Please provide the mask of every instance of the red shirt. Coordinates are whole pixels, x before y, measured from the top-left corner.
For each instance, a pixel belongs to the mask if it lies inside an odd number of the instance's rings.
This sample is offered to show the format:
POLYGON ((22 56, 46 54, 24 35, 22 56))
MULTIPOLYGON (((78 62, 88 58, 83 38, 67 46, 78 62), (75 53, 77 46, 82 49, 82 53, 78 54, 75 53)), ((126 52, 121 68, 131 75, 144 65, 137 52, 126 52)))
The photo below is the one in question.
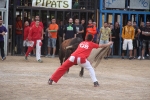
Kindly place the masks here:
POLYGON ((85 41, 81 42, 75 52, 72 53, 72 56, 81 57, 81 58, 85 58, 89 57, 90 54, 93 48, 99 48, 99 45, 95 43, 94 43, 91 41, 85 41))
MULTIPOLYGON (((32 27, 34 24, 35 26, 35 21, 32 21, 30 25, 32 27)), ((40 22, 39 25, 40 26, 43 28, 44 28, 43 24, 44 23, 40 22)))
POLYGON ((36 27, 38 26, 33 25, 30 30, 29 32, 28 39, 31 40, 41 40, 43 28, 40 26, 36 27))
POLYGON ((28 36, 30 28, 29 26, 25 26, 24 31, 24 40, 26 40, 28 36))

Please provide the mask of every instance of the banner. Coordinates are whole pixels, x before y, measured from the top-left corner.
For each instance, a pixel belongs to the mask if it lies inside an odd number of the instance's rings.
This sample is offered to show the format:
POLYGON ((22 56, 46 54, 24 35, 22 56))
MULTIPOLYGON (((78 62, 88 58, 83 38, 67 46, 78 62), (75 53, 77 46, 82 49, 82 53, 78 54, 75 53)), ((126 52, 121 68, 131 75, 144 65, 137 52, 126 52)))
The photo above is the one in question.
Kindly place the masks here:
POLYGON ((150 4, 150 0, 130 0, 130 9, 149 9, 150 4))
POLYGON ((32 0, 32 6, 37 7, 45 7, 49 8, 62 9, 72 9, 72 0, 32 0))
POLYGON ((104 0, 105 2, 104 1, 105 5, 105 8, 125 8, 125 0, 104 0))

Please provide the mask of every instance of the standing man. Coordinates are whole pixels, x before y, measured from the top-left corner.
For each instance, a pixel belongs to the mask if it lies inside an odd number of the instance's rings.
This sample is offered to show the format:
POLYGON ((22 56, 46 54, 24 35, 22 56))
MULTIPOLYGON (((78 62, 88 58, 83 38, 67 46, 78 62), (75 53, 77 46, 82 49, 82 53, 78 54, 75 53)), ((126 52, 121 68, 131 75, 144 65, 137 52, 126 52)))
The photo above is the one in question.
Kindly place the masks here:
POLYGON ((79 19, 77 17, 75 20, 76 31, 77 33, 76 32, 76 37, 78 37, 82 39, 83 39, 82 36, 83 32, 84 34, 84 29, 82 25, 79 24, 79 19))
POLYGON ((100 34, 99 35, 100 39, 99 44, 107 44, 109 41, 109 37, 111 42, 111 29, 108 27, 106 26, 108 26, 106 21, 105 23, 104 21, 104 26, 100 28, 100 34))
POLYGON ((27 38, 30 30, 29 23, 28 21, 25 21, 24 31, 24 35, 23 48, 23 53, 25 54, 26 51, 28 46, 28 39, 27 38))
POLYGON ((86 29, 86 35, 91 34, 93 35, 94 38, 94 34, 95 35, 97 31, 95 25, 94 27, 93 23, 91 19, 88 21, 88 25, 86 29))
POLYGON ((82 35, 83 40, 85 40, 86 32, 86 28, 85 19, 82 19, 81 21, 81 25, 82 25, 84 29, 84 33, 82 35))
POLYGON ((49 28, 48 33, 49 33, 48 37, 49 35, 48 40, 48 55, 45 57, 50 57, 54 58, 55 57, 56 45, 57 36, 58 26, 56 23, 56 19, 54 17, 52 20, 52 24, 49 25, 49 28), (53 48, 53 54, 51 57, 50 52, 51 48, 53 48))
POLYGON ((60 21, 60 23, 58 31, 59 43, 59 50, 60 48, 60 47, 63 41, 63 36, 64 28, 63 21, 60 21))
MULTIPOLYGON (((107 22, 104 22, 104 26, 102 28, 101 26, 100 32, 98 37, 100 37, 99 45, 100 44, 106 44, 110 41, 109 40, 111 41, 112 37, 111 39, 111 29, 108 27, 107 22)), ((106 59, 109 57, 104 57, 106 59)))
POLYGON ((110 42, 107 44, 101 44, 99 45, 92 42, 93 36, 94 35, 88 34, 86 37, 86 41, 81 42, 75 52, 73 52, 69 58, 54 72, 48 81, 48 84, 51 85, 52 85, 52 83, 53 81, 57 83, 59 79, 63 76, 66 71, 75 64, 81 65, 80 66, 85 68, 88 69, 89 72, 92 80, 94 84, 94 88, 95 87, 99 86, 99 84, 95 74, 95 72, 89 61, 87 59, 91 52, 93 48, 101 48, 106 47, 112 44, 112 42, 110 42))
POLYGON ((32 27, 32 26, 36 24, 36 21, 39 21, 39 27, 40 25, 43 29, 44 27, 42 21, 41 23, 40 18, 37 14, 35 17, 35 20, 31 22, 30 26, 32 27))
POLYGON ((124 59, 124 54, 127 48, 128 45, 129 52, 130 50, 129 55, 129 60, 133 59, 132 55, 133 45, 133 40, 135 35, 135 31, 130 20, 129 20, 126 26, 123 27, 122 35, 123 41, 123 48, 122 59, 124 59))
POLYGON ((41 63, 43 62, 40 57, 41 55, 41 51, 42 41, 40 40, 43 40, 43 36, 42 31, 43 33, 43 28, 40 26, 39 25, 40 22, 38 21, 36 21, 35 25, 32 26, 29 33, 28 38, 27 38, 29 42, 30 43, 27 51, 25 55, 25 59, 26 61, 29 54, 33 49, 36 45, 36 60, 41 63))
POLYGON ((23 30, 21 16, 19 15, 17 16, 16 25, 16 40, 17 52, 15 53, 20 54, 21 54, 22 38, 22 30, 23 30))
POLYGON ((137 54, 137 50, 139 46, 139 35, 141 31, 137 26, 137 22, 135 21, 134 20, 133 25, 135 32, 133 43, 134 55, 134 59, 136 59, 137 54))
MULTIPOLYGON (((149 54, 150 56, 150 22, 147 21, 146 23, 146 27, 144 29, 143 27, 142 33, 143 37, 142 35, 143 40, 143 44, 142 53, 142 59, 145 59, 144 54, 145 54, 146 44, 148 44, 149 54)), ((150 57, 149 58, 150 60, 150 57)))
POLYGON ((115 55, 119 55, 120 41, 120 26, 118 22, 115 22, 114 29, 114 33, 115 37, 114 35, 115 38, 112 39, 114 40, 113 43, 114 41, 113 46, 113 52, 114 50, 113 54, 115 55))
POLYGON ((66 25, 64 29, 63 40, 66 40, 71 38, 75 38, 76 36, 76 28, 74 24, 73 23, 73 19, 71 18, 69 18, 69 24, 66 25))
MULTIPOLYGON (((31 27, 36 24, 36 21, 40 21, 39 23, 39 27, 40 25, 43 29, 42 34, 44 34, 44 28, 43 24, 40 20, 40 18, 37 14, 35 17, 35 20, 32 21, 30 25, 30 27, 31 27)), ((33 55, 35 55, 36 51, 34 47, 33 51, 33 55)))
POLYGON ((3 24, 3 20, 1 18, 0 21, 0 47, 2 60, 3 62, 6 58, 4 52, 4 37, 3 37, 6 33, 7 32, 6 28, 1 24, 3 24))
POLYGON ((141 22, 140 25, 140 27, 139 27, 141 31, 139 37, 139 55, 138 59, 140 60, 142 55, 142 49, 143 41, 143 37, 142 32, 145 26, 144 22, 141 22))
POLYGON ((96 34, 94 35, 93 42, 95 43, 99 43, 96 41, 100 40, 98 38, 99 31, 96 25, 96 22, 93 22, 93 26, 96 27, 96 34))

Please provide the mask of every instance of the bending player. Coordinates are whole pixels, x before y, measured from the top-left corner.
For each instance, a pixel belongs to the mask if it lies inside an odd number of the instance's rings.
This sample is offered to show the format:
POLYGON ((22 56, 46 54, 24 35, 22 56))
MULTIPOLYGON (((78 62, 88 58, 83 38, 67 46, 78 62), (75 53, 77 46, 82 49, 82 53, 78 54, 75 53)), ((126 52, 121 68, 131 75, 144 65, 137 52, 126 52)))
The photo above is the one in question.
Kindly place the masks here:
POLYGON ((94 87, 100 86, 99 85, 99 84, 96 77, 95 72, 89 61, 87 59, 90 54, 90 52, 91 52, 93 48, 101 48, 109 46, 113 43, 111 42, 110 42, 106 44, 102 44, 98 45, 98 44, 92 42, 93 38, 93 35, 92 34, 88 34, 86 37, 86 41, 81 42, 75 52, 73 52, 69 58, 54 72, 48 81, 48 84, 51 85, 52 85, 53 81, 57 83, 58 81, 64 74, 68 69, 69 68, 73 66, 75 64, 81 65, 80 66, 85 68, 89 71, 91 78, 94 83, 94 87))
POLYGON ((36 60, 41 63, 43 62, 40 57, 41 55, 41 48, 42 44, 41 40, 43 39, 43 33, 42 35, 43 29, 40 25, 39 27, 39 21, 36 21, 36 24, 32 26, 29 33, 28 38, 27 38, 29 42, 29 46, 27 51, 25 55, 25 57, 26 61, 29 54, 33 49, 36 45, 36 60))

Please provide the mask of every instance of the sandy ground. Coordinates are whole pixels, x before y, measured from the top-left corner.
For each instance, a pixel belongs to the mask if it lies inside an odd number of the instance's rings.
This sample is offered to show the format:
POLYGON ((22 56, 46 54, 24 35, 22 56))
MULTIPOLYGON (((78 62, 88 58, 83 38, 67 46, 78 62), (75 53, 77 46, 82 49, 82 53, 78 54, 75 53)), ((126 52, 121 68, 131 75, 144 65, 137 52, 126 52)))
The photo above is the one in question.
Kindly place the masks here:
POLYGON ((55 70, 60 65, 58 58, 42 58, 45 63, 39 63, 35 61, 35 57, 30 57, 28 61, 24 61, 24 57, 13 56, 8 56, 6 61, 0 61, 0 100, 150 100, 150 60, 126 60, 116 59, 102 60, 101 64, 95 69, 97 77, 99 81, 100 85, 99 87, 94 87, 89 75, 88 71, 86 70, 83 78, 79 77, 80 66, 75 66, 71 68, 69 74, 63 76, 57 84, 54 83, 51 87, 46 83, 49 77, 55 70))

